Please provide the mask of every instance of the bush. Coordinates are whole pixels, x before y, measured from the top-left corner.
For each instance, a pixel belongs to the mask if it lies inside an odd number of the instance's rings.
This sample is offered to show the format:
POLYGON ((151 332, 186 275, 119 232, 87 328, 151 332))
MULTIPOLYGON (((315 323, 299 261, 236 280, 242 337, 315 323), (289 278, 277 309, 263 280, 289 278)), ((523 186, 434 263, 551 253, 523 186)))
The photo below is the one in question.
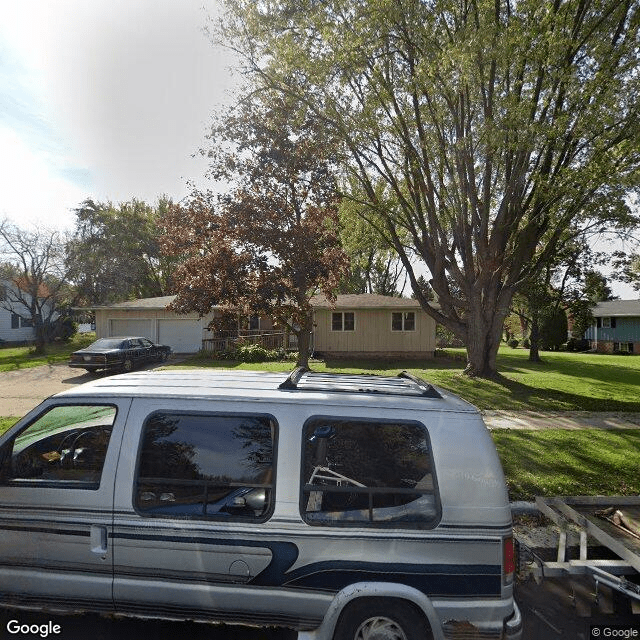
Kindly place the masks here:
POLYGON ((590 344, 588 340, 575 338, 570 338, 567 342, 566 349, 567 347, 567 351, 574 352, 582 352, 590 350, 590 344))
POLYGON ((565 310, 560 307, 556 309, 552 307, 541 312, 540 317, 540 345, 543 350, 559 350, 561 346, 567 341, 568 325, 567 316, 565 310))
POLYGON ((529 349, 531 348, 531 344, 529 339, 525 339, 523 342, 523 346, 525 349, 529 349))
POLYGON ((519 345, 519 341, 516 339, 510 339, 508 343, 509 346, 514 349, 518 347, 519 345))

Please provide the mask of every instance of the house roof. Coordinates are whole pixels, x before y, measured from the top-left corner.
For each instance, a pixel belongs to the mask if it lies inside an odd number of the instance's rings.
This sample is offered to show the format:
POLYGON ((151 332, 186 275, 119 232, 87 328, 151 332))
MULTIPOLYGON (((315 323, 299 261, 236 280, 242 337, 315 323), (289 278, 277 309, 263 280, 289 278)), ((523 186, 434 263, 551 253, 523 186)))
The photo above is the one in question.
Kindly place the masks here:
POLYGON ((592 310, 594 317, 627 316, 640 316, 640 299, 634 300, 616 300, 600 302, 592 310))
POLYGON ((108 305, 95 306, 93 309, 118 309, 139 310, 164 309, 175 299, 176 295, 172 295, 168 296, 164 296, 138 299, 115 303, 108 305))
POLYGON ((314 308, 319 309, 395 309, 399 308, 404 309, 420 309, 420 304, 417 300, 413 299, 379 295, 373 294, 341 294, 337 296, 335 304, 331 304, 324 295, 319 295, 312 297, 311 302, 314 308))
MULTIPOLYGON (((319 309, 410 309, 420 309, 420 304, 418 300, 371 294, 340 294, 333 306, 324 295, 314 296, 311 300, 313 307, 319 309)), ((176 297, 172 295, 167 296, 139 299, 93 307, 95 309, 117 309, 140 310, 165 309, 176 297)))

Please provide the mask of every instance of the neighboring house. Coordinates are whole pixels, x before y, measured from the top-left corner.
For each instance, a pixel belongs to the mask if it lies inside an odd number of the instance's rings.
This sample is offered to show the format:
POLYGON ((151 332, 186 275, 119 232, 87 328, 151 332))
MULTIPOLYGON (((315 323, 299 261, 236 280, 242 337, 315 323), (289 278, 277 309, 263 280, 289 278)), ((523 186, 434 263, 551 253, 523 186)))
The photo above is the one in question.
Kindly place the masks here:
MULTIPOLYGON (((7 289, 16 286, 14 283, 7 281, 0 284, 0 340, 9 343, 18 343, 33 342, 35 339, 35 331, 27 310, 23 304, 13 300, 7 289)), ((28 295, 23 292, 20 294, 25 297, 27 301, 31 301, 28 295)))
MULTIPOLYGON (((418 302, 414 300, 365 294, 338 296, 334 307, 322 296, 316 296, 312 301, 314 308, 314 334, 312 342, 315 351, 329 355, 432 357, 435 349, 435 322, 422 311, 418 302)), ((207 326, 220 311, 219 307, 213 308, 207 316, 200 318, 197 313, 178 314, 165 308, 173 301, 174 295, 123 302, 95 308, 97 336, 137 335, 146 337, 158 343, 170 345, 175 352, 195 352, 201 349, 205 340, 209 342, 226 339, 231 332, 211 332, 207 326)), ((270 319, 253 317, 246 320, 246 332, 271 332, 273 328, 270 319)))
POLYGON ((590 341, 592 349, 602 353, 625 352, 640 354, 640 300, 615 300, 598 303, 592 310, 595 320, 594 324, 585 334, 585 338, 590 341))

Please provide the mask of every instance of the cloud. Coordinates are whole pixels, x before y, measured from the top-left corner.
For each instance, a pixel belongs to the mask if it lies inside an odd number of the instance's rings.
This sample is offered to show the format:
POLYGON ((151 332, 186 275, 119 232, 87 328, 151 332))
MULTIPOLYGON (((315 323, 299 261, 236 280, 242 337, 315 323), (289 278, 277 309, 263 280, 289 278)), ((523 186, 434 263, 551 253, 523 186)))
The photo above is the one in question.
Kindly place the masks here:
POLYGON ((0 217, 11 217, 17 224, 34 223, 41 223, 46 226, 71 227, 74 219, 71 209, 76 207, 83 199, 90 195, 90 191, 79 186, 79 180, 69 180, 56 166, 47 155, 35 151, 12 129, 0 125, 0 147, 2 151, 0 158, 0 217))
MULTIPOLYGON (((179 198, 186 193, 186 180, 197 179, 205 170, 203 159, 193 157, 204 142, 212 110, 225 100, 234 83, 226 69, 232 60, 229 55, 211 45, 203 33, 208 11, 202 9, 202 0, 178 0, 153 4, 145 0, 61 0, 55 3, 43 0, 25 0, 4 10, 0 28, 0 71, 0 125, 5 126, 4 138, 13 130, 22 143, 12 140, 22 158, 20 165, 41 177, 45 170, 49 177, 45 184, 57 187, 51 197, 65 184, 99 200, 120 201, 135 197, 153 201, 160 193, 179 198)), ((9 206, 0 200, 0 211, 9 206)), ((209 12, 217 8, 210 3, 209 12)))

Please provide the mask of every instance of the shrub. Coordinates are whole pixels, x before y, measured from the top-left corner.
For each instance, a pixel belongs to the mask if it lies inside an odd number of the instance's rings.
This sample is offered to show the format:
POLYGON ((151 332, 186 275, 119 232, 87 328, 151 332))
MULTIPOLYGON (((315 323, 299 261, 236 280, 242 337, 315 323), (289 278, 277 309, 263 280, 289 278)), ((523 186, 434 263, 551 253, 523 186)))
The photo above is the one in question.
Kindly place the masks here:
POLYGON ((509 346, 514 349, 518 347, 519 345, 519 341, 516 339, 510 339, 508 343, 509 346))
POLYGON ((557 350, 567 341, 568 325, 566 312, 561 308, 552 308, 541 311, 540 318, 540 344, 542 349, 547 350, 557 350))

